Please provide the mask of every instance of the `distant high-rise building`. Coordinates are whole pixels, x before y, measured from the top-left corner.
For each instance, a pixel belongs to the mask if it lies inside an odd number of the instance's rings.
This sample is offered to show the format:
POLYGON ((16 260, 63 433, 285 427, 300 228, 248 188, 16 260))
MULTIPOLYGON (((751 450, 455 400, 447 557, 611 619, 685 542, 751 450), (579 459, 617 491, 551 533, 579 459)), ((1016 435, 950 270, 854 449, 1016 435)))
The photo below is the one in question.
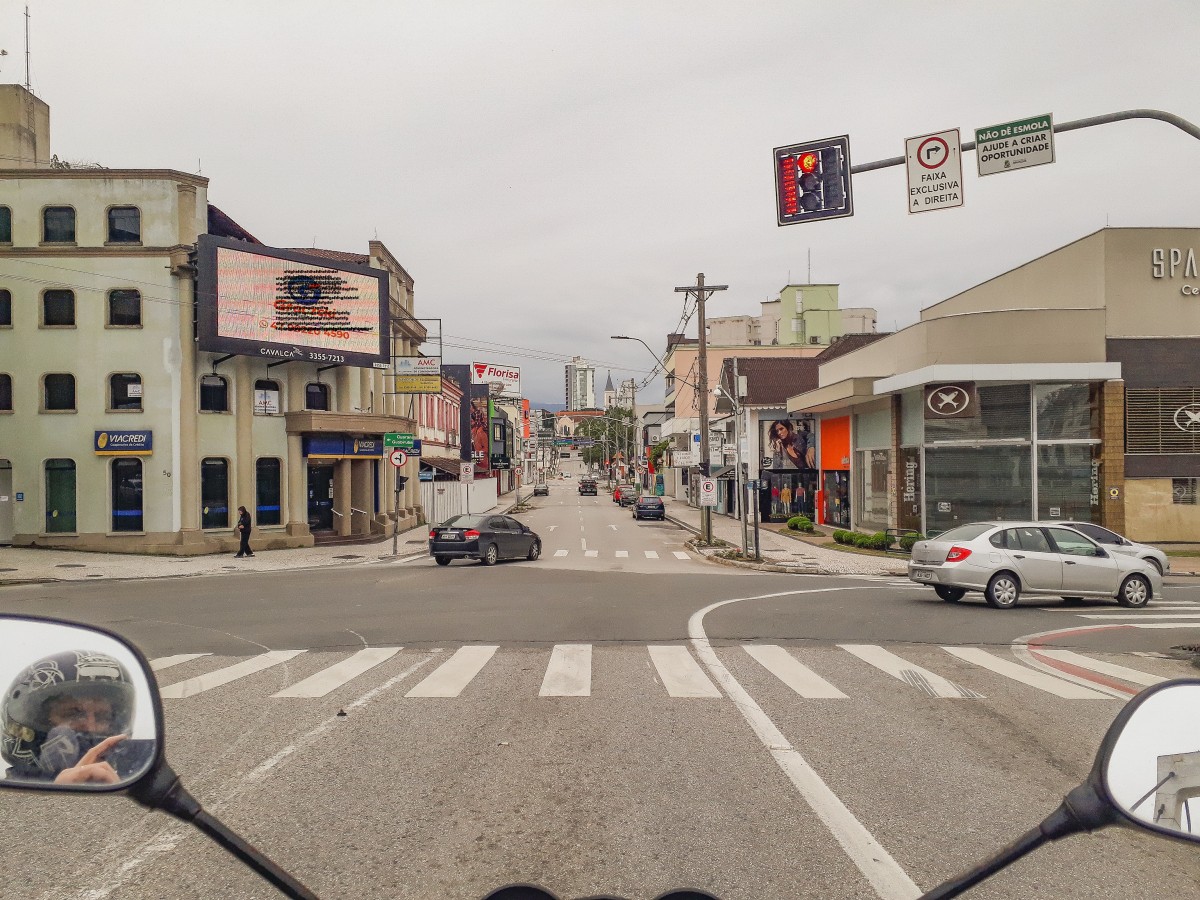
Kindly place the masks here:
POLYGON ((587 364, 584 358, 576 356, 565 367, 565 400, 568 410, 574 410, 595 408, 595 368, 587 364))

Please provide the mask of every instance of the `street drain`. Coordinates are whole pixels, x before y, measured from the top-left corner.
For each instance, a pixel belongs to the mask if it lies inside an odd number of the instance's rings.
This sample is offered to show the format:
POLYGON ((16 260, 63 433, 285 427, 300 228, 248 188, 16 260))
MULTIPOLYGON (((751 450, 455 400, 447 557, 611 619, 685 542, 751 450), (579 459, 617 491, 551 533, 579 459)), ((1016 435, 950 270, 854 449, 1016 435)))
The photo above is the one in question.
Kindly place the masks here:
POLYGON ((101 574, 96 573, 94 574, 88 574, 84 577, 93 578, 100 578, 104 576, 101 574))
POLYGON ((351 554, 346 555, 340 555, 332 557, 335 559, 361 559, 366 557, 359 555, 351 554))
POLYGON ((7 572, 18 571, 18 569, 14 568, 0 568, 0 572, 7 572))
POLYGON ((82 568, 86 567, 86 564, 56 564, 55 568, 56 567, 63 568, 82 568))

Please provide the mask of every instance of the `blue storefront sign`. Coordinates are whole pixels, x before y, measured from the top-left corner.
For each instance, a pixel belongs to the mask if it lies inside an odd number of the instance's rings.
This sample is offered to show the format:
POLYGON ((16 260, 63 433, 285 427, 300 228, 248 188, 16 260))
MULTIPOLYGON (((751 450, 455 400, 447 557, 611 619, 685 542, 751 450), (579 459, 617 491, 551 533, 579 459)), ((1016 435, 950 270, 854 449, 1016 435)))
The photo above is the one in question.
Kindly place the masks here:
POLYGON ((94 431, 94 451, 96 455, 120 456, 127 455, 151 455, 153 451, 153 440, 152 431, 110 431, 94 431))
POLYGON ((343 458, 383 458, 385 452, 382 437, 356 438, 340 434, 326 435, 307 435, 302 440, 303 455, 310 457, 343 458))

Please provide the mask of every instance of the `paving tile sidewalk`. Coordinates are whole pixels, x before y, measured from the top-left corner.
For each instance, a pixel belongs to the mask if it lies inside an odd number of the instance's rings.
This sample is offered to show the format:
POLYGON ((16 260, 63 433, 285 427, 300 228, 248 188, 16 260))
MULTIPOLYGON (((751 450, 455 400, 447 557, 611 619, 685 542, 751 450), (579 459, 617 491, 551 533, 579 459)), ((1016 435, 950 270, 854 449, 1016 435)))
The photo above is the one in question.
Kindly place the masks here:
MULTIPOLYGON (((815 569, 823 574, 887 575, 906 575, 905 561, 850 553, 821 547, 779 534, 769 528, 759 528, 764 563, 795 565, 815 569)), ((667 517, 698 533, 700 525, 700 510, 674 498, 663 497, 667 517)), ((723 515, 713 514, 713 536, 737 546, 741 546, 741 522, 723 515)))

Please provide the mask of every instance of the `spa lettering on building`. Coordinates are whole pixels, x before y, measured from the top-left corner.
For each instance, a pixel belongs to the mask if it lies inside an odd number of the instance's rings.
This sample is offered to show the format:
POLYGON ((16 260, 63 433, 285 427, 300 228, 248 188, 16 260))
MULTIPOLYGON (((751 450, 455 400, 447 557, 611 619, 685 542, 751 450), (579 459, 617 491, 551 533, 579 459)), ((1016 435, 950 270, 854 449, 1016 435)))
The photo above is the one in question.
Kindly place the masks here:
MULTIPOLYGON (((1156 279, 1174 279, 1178 277, 1185 279, 1199 279, 1196 252, 1194 248, 1173 248, 1156 248, 1152 250, 1152 276, 1156 279)), ((1200 282, 1184 283, 1181 288, 1181 293, 1186 296, 1200 296, 1200 282)))

